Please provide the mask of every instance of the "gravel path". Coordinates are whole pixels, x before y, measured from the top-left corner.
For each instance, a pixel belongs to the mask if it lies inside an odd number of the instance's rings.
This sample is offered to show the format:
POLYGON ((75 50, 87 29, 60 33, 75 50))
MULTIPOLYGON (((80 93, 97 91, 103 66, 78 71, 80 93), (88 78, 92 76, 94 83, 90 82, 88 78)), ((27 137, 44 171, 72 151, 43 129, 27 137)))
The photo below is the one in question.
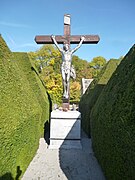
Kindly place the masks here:
POLYGON ((82 139, 81 141, 82 147, 81 151, 80 149, 48 149, 48 145, 43 138, 41 138, 39 144, 39 148, 35 156, 31 162, 24 175, 21 180, 105 180, 105 178, 99 165, 96 159, 92 150, 91 144, 91 140, 83 133, 82 134, 82 139))

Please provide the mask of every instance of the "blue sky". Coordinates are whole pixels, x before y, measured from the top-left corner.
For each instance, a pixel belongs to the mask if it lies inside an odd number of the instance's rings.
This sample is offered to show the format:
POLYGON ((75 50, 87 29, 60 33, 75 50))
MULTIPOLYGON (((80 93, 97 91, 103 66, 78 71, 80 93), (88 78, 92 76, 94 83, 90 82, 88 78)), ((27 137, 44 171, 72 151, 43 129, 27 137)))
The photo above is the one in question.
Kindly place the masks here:
POLYGON ((93 35, 98 34, 100 37, 100 41, 98 44, 84 45, 74 54, 85 60, 91 61, 93 57, 102 56, 108 60, 111 58, 118 58, 126 54, 135 42, 135 0, 56 0, 58 1, 52 0, 1 0, 0 5, 0 33, 8 45, 11 51, 24 52, 35 51, 41 47, 35 43, 34 39, 36 35, 63 35, 63 20, 64 14, 71 14, 71 31, 72 35, 78 35, 89 34, 93 35))

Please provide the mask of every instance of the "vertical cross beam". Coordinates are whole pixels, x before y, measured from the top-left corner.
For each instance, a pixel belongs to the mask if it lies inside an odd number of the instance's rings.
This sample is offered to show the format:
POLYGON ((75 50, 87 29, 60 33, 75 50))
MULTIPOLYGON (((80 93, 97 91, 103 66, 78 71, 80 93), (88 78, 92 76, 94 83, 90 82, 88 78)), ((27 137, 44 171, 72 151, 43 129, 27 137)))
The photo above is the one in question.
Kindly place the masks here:
POLYGON ((70 15, 69 14, 65 14, 64 17, 64 33, 65 39, 64 43, 68 44, 70 48, 70 33, 71 35, 70 28, 70 23, 71 19, 70 21, 70 15))
MULTIPOLYGON (((65 14, 64 17, 64 35, 65 39, 64 44, 68 44, 70 49, 70 37, 71 33, 70 30, 71 32, 70 27, 70 20, 71 22, 70 15, 69 14, 65 14)), ((70 95, 69 93, 69 98, 67 99, 63 98, 63 110, 69 109, 69 103, 70 95)))
MULTIPOLYGON (((58 44, 68 44, 70 49, 70 44, 78 44, 80 42, 81 36, 81 35, 73 35, 71 36, 70 24, 71 24, 70 16, 69 14, 65 14, 64 17, 64 35, 56 35, 55 37, 58 44)), ((43 35, 39 36, 36 36, 35 39, 36 43, 39 44, 54 44, 54 43, 50 35, 43 35)), ((84 39, 83 44, 96 44, 98 43, 100 39, 98 35, 83 35, 85 37, 85 41, 84 39)), ((69 109, 69 97, 68 99, 64 98, 63 99, 63 109, 69 109)), ((70 94, 69 95, 70 97, 70 94)))

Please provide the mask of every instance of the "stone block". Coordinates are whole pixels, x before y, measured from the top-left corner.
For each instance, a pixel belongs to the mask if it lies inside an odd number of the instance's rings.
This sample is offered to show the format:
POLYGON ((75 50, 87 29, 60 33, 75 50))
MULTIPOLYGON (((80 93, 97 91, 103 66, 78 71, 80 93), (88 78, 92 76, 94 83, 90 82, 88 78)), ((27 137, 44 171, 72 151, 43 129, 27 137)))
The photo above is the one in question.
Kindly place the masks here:
POLYGON ((79 150, 81 146, 80 142, 81 136, 81 116, 80 112, 76 111, 70 111, 66 112, 60 111, 53 111, 51 114, 51 118, 50 135, 50 147, 48 148, 56 148, 65 147, 69 148, 69 149, 73 147, 73 148, 77 148, 78 146, 79 150))

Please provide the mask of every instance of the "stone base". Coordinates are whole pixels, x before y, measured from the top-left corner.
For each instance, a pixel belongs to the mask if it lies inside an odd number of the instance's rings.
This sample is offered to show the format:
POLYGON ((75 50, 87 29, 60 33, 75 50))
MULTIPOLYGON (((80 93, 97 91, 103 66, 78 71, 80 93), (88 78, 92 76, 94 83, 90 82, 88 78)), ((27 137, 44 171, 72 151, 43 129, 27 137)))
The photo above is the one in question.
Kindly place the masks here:
POLYGON ((55 140, 51 139, 50 142, 49 149, 82 149, 81 141, 79 140, 61 140, 53 139, 55 140))
POLYGON ((81 149, 81 142, 80 144, 81 136, 81 116, 80 112, 76 111, 70 111, 66 112, 60 111, 53 111, 51 114, 51 119, 50 136, 50 144, 49 148, 52 149, 56 149, 63 148, 70 149, 72 148, 81 149))

